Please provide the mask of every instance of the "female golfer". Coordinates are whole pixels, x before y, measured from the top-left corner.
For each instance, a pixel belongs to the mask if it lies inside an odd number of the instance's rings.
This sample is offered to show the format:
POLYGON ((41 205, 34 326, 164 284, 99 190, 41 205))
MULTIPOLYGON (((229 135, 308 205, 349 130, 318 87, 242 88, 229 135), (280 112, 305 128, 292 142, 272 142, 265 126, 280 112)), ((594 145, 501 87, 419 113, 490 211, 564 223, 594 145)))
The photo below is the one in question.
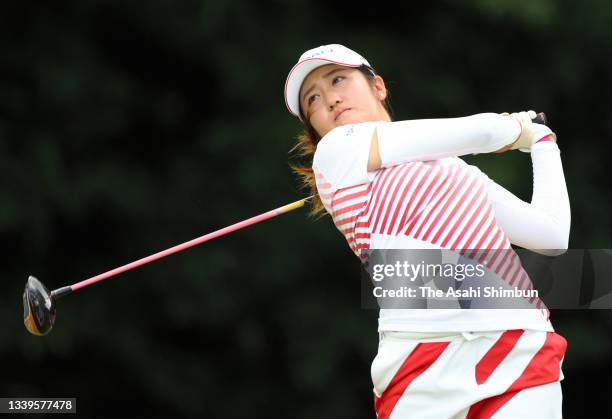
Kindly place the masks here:
MULTIPOLYGON (((363 249, 480 249, 488 267, 519 287, 532 287, 513 252, 510 243, 542 253, 567 248, 570 220, 569 204, 556 138, 548 127, 531 122, 532 113, 499 114, 487 113, 458 118, 393 121, 388 110, 388 93, 383 79, 362 56, 340 44, 320 46, 304 53, 289 73, 285 87, 285 100, 289 111, 305 125, 297 145, 301 155, 313 157, 312 167, 295 167, 305 182, 318 196, 313 205, 314 214, 327 211, 357 257, 364 259, 363 249), (531 204, 523 201, 456 156, 499 151, 519 148, 531 152, 534 185, 531 204)), ((547 310, 538 300, 533 309, 462 310, 446 309, 381 309, 379 317, 379 350, 372 364, 375 409, 378 418, 561 418, 561 366, 567 341, 553 330, 547 310)))

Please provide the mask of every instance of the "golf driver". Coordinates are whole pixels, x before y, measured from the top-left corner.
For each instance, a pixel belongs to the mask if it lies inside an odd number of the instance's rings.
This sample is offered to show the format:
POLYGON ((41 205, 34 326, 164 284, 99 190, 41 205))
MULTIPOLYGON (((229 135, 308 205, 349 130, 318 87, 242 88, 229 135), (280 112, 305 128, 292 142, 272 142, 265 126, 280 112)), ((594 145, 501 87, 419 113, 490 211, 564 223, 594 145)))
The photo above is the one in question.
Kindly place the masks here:
POLYGON ((547 123, 547 118, 545 114, 546 113, 541 112, 539 113, 537 113, 535 118, 532 121, 539 124, 546 125, 547 123))
POLYGON ((34 335, 41 336, 48 334, 53 328, 56 317, 56 311, 55 304, 56 300, 77 290, 108 278, 194 246, 235 231, 288 212, 301 207, 309 200, 315 195, 280 207, 202 236, 119 267, 69 286, 62 287, 50 292, 43 283, 33 276, 28 277, 23 295, 24 315, 24 323, 27 330, 34 335))
MULTIPOLYGON (((23 293, 24 315, 24 324, 28 331, 37 336, 43 336, 50 332, 55 322, 56 314, 55 301, 61 297, 92 284, 135 268, 172 254, 232 232, 293 210, 302 207, 311 196, 237 223, 160 252, 154 254, 114 269, 69 286, 62 287, 50 292, 43 283, 33 276, 29 276, 23 293)), ((532 121, 545 125, 547 121, 544 113, 538 113, 532 121)))

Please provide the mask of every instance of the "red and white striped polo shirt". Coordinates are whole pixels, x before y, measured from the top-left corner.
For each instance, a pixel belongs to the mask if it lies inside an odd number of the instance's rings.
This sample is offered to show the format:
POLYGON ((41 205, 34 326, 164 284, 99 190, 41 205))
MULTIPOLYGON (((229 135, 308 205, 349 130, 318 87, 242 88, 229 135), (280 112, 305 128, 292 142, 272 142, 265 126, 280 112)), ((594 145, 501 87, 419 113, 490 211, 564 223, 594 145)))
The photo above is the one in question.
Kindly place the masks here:
MULTIPOLYGON (((313 164, 319 195, 326 209, 356 256, 362 258, 361 249, 382 249, 429 248, 459 250, 465 254, 465 249, 475 249, 467 255, 485 263, 511 285, 528 290, 532 285, 517 256, 511 249, 510 242, 496 221, 494 209, 487 193, 486 178, 479 169, 455 157, 430 161, 405 163, 368 173, 364 172, 367 162, 364 150, 369 153, 369 142, 371 138, 371 123, 336 128, 333 136, 324 138, 318 147, 313 164), (330 148, 323 141, 339 141, 330 148), (341 147, 342 142, 351 147, 341 147)), ((531 301, 535 310, 478 310, 429 309, 425 310, 380 310, 380 330, 437 331, 457 331, 496 330, 516 328, 546 330, 552 330, 548 317, 548 312, 539 300, 531 301)))

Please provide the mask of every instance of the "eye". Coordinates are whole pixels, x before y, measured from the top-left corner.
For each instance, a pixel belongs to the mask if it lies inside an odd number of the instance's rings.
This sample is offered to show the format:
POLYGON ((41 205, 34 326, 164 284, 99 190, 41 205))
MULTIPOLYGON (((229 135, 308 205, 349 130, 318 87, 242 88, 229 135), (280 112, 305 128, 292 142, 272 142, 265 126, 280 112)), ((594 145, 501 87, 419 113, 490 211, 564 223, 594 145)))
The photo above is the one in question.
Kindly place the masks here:
POLYGON ((341 81, 345 79, 345 77, 343 76, 338 76, 334 77, 334 78, 332 82, 332 84, 336 84, 341 81))
POLYGON ((307 101, 308 105, 311 105, 314 101, 319 95, 314 94, 316 95, 311 95, 308 99, 307 101))

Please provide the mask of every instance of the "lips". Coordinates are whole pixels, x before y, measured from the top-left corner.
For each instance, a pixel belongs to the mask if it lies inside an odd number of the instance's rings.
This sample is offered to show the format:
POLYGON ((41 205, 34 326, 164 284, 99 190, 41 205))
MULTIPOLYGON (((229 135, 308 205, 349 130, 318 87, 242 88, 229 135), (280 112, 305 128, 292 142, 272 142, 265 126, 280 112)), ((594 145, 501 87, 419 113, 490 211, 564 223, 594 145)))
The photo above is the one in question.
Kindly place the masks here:
POLYGON ((341 109, 337 111, 335 115, 334 120, 337 120, 340 115, 341 115, 346 111, 350 110, 350 108, 343 108, 345 109, 341 109))

